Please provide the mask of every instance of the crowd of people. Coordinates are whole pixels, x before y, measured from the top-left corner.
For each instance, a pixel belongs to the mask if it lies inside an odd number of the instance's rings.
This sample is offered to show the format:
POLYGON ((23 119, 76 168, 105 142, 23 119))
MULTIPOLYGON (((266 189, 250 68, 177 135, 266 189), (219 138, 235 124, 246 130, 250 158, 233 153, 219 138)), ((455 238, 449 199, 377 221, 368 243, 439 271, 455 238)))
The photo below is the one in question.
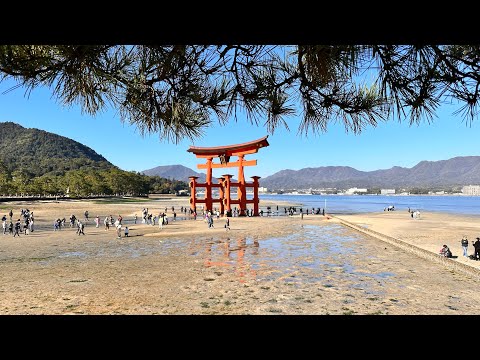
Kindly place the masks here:
POLYGON ((34 217, 33 212, 28 209, 24 209, 22 208, 20 212, 20 217, 13 223, 13 210, 10 210, 9 214, 9 221, 7 224, 7 215, 2 215, 2 223, 3 235, 7 235, 7 230, 9 235, 13 235, 13 237, 20 236, 20 232, 23 232, 24 235, 28 235, 30 233, 34 231, 34 217))
MULTIPOLYGON (((460 241, 463 252, 463 254, 462 255, 468 259, 479 261, 480 259, 480 237, 476 237, 476 241, 472 241, 473 252, 470 256, 468 253, 468 249, 469 243, 467 236, 468 235, 464 235, 460 241)), ((454 257, 451 250, 450 249, 445 243, 440 250, 439 254, 445 257, 450 258, 454 257)))

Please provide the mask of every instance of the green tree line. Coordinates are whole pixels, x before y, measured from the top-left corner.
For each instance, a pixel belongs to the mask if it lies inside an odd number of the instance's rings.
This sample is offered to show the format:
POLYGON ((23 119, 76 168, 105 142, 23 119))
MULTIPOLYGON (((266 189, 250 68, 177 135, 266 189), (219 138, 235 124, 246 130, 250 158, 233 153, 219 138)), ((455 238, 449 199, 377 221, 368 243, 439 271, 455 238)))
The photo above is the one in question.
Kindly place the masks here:
POLYGON ((124 171, 116 168, 104 169, 82 169, 66 171, 63 175, 47 174, 36 177, 23 169, 16 170, 11 173, 0 161, 0 195, 26 194, 33 195, 54 195, 76 197, 81 197, 101 195, 126 195, 139 196, 151 193, 173 194, 188 189, 188 184, 181 181, 165 179, 158 176, 149 176, 134 172, 124 171))

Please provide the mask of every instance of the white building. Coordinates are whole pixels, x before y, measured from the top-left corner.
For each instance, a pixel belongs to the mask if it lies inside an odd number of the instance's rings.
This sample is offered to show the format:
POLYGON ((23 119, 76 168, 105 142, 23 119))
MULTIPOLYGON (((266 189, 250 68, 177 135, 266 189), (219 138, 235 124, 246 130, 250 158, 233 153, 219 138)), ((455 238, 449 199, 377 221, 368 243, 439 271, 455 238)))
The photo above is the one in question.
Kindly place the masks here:
POLYGON ((394 194, 396 193, 395 189, 381 189, 381 195, 389 195, 394 194))
POLYGON ((345 191, 345 194, 349 194, 350 195, 356 193, 367 193, 367 189, 365 188, 359 188, 353 187, 355 188, 351 188, 345 191))
POLYGON ((266 193, 267 191, 267 187, 258 187, 258 192, 261 193, 266 193))
POLYGON ((465 195, 480 195, 480 185, 467 185, 469 186, 464 186, 462 189, 462 193, 465 195))

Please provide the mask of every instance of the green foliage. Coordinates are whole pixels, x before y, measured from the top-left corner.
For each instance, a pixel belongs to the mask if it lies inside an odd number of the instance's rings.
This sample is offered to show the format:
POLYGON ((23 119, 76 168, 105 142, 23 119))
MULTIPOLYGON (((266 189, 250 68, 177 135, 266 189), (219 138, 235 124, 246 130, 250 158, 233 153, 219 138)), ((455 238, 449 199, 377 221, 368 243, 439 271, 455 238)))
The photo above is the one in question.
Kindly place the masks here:
POLYGON ((152 193, 171 194, 177 193, 181 190, 185 190, 189 188, 185 182, 176 180, 170 180, 157 176, 148 176, 148 183, 149 187, 152 193))
POLYGON ((28 91, 40 86, 49 87, 59 102, 65 105, 79 104, 84 112, 94 115, 111 105, 118 111, 122 120, 136 125, 142 133, 158 132, 161 138, 177 142, 186 137, 192 139, 199 137, 215 116, 222 124, 230 118, 237 120, 237 111, 244 110, 249 121, 255 124, 263 123, 271 134, 280 126, 288 127, 287 119, 301 117, 299 133, 307 134, 327 131, 328 123, 338 121, 344 124, 346 131, 360 132, 368 125, 375 126, 395 113, 399 120, 408 119, 411 124, 417 123, 424 117, 431 122, 440 103, 453 101, 461 105, 459 112, 469 121, 477 117, 480 97, 480 45, 416 45, 163 45, 0 45, 0 79, 13 78, 28 91), (295 108, 296 99, 300 100, 300 109, 295 108))
POLYGON ((14 171, 11 180, 8 180, 5 175, 0 173, 0 194, 9 194, 24 193, 31 194, 68 195, 71 197, 85 197, 95 195, 123 195, 140 196, 152 193, 175 194, 181 190, 188 189, 188 184, 184 182, 174 180, 170 180, 159 177, 152 177, 138 173, 125 171, 113 168, 106 170, 93 169, 70 170, 63 175, 54 175, 48 174, 38 177, 27 177, 20 171, 14 171))
POLYGON ((416 195, 424 194, 428 194, 429 190, 430 189, 425 188, 421 188, 413 187, 414 188, 409 188, 408 191, 411 194, 418 194, 416 195))
POLYGON ((2 156, 0 162, 0 194, 31 194, 68 195, 72 197, 83 197, 93 195, 109 195, 113 194, 126 195, 145 195, 151 192, 160 193, 176 193, 181 190, 189 188, 185 182, 165 179, 157 176, 151 177, 137 173, 124 171, 117 168, 100 155, 91 149, 79 143, 64 137, 36 129, 26 129, 14 123, 0 123, 0 152, 2 156))
POLYGON ((93 168, 102 169, 107 169, 115 167, 102 156, 98 154, 93 150, 73 140, 48 132, 36 129, 28 129, 11 122, 0 123, 0 151, 2 162, 0 165, 0 171, 4 171, 10 174, 14 170, 22 173, 25 177, 29 178, 41 176, 45 174, 62 175, 69 170, 93 168))

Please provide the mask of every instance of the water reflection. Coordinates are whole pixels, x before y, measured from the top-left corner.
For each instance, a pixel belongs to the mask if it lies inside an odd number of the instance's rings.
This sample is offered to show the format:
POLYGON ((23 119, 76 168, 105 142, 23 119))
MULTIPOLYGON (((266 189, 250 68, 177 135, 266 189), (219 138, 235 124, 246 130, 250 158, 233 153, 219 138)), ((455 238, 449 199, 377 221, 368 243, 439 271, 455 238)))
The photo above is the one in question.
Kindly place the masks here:
POLYGON ((319 283, 326 287, 336 287, 341 282, 346 280, 353 286, 361 281, 363 287, 367 292, 370 285, 376 287, 378 283, 387 280, 396 274, 377 268, 368 271, 356 268, 356 260, 375 257, 375 254, 370 251, 361 234, 347 230, 336 223, 326 226, 304 225, 295 233, 280 237, 259 240, 251 237, 228 238, 207 238, 192 240, 190 244, 190 254, 194 256, 202 256, 203 265, 208 268, 220 268, 224 271, 233 273, 241 283, 249 279, 256 280, 282 280, 293 285, 301 283, 319 283))
POLYGON ((246 237, 240 237, 234 241, 229 237, 224 240, 215 240, 212 238, 204 242, 205 249, 204 266, 207 267, 220 267, 231 268, 239 278, 240 282, 245 282, 244 278, 248 276, 256 277, 256 271, 252 266, 252 260, 245 261, 246 254, 254 256, 258 255, 259 243, 256 239, 249 243, 246 237))
MULTIPOLYGON (((207 268, 212 269, 219 277, 223 274, 233 274, 241 283, 249 280, 264 281, 279 280, 294 286, 304 283, 317 283, 323 288, 336 287, 343 282, 353 289, 359 286, 366 292, 378 291, 379 285, 395 278, 396 273, 392 272, 385 258, 380 257, 377 249, 372 248, 372 242, 365 241, 365 236, 336 224, 298 226, 292 234, 259 240, 255 237, 233 236, 229 233, 217 236, 197 237, 192 239, 178 238, 161 239, 143 238, 136 241, 118 241, 100 244, 93 242, 78 244, 62 251, 50 250, 46 253, 35 254, 35 261, 43 261, 50 262, 59 259, 66 261, 80 261, 96 258, 137 258, 151 256, 162 256, 166 257, 184 255, 193 256, 196 262, 207 268)), ((25 259, 7 257, 3 252, 0 256, 0 261, 25 261, 25 259)))

